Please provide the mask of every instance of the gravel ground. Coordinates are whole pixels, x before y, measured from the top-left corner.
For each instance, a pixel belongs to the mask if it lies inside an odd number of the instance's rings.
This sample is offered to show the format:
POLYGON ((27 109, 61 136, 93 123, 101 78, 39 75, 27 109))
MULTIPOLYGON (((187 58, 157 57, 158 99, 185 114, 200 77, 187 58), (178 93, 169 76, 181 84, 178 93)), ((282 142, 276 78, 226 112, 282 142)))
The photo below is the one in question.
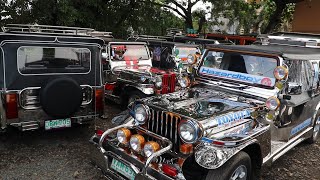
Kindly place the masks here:
MULTIPOLYGON (((100 172, 90 162, 88 158, 90 145, 88 141, 94 131, 94 125, 89 126, 80 126, 62 130, 46 132, 42 131, 26 132, 21 132, 14 130, 0 136, 0 180, 5 179, 104 179, 100 172)), ((297 179, 320 180, 320 142, 316 144, 310 145, 303 143, 293 149, 274 163, 272 167, 262 169, 262 180, 293 180, 297 179)), ((102 128, 106 128, 111 126, 111 118, 116 114, 120 112, 119 107, 114 105, 106 106, 108 114, 107 119, 100 119, 96 120, 96 126, 102 128)))

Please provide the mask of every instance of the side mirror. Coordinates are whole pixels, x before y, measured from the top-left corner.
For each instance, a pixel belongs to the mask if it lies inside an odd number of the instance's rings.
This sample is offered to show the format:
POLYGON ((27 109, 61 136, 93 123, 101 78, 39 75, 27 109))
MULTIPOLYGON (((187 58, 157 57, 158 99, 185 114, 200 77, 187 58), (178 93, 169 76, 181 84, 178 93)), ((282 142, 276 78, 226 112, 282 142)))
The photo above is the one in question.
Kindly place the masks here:
POLYGON ((296 83, 289 82, 288 85, 288 94, 301 94, 302 92, 302 86, 300 84, 296 83))

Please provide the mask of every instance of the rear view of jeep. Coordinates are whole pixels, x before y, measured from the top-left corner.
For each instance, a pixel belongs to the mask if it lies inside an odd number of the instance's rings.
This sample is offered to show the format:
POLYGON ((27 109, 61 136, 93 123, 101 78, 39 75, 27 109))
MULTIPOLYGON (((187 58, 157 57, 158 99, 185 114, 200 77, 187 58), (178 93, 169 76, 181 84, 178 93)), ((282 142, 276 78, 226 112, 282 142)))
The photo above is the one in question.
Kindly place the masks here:
POLYGON ((23 25, 13 24, 2 28, 3 32, 0 35, 0 46, 1 50, 0 61, 0 84, 1 88, 0 93, 1 97, 0 110, 1 117, 0 122, 0 128, 3 132, 10 126, 16 127, 23 131, 43 128, 47 130, 70 127, 74 124, 83 124, 88 123, 103 113, 103 99, 104 91, 101 79, 101 63, 100 58, 103 40, 91 36, 90 33, 94 31, 93 29, 69 27, 34 25, 23 25))

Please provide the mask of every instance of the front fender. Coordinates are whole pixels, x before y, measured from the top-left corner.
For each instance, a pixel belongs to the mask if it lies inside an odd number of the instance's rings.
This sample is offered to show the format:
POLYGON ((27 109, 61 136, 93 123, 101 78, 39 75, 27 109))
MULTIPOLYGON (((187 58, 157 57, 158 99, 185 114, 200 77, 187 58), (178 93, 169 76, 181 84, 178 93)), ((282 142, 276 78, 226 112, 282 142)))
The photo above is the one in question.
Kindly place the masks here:
POLYGON ((195 161, 202 167, 208 169, 216 169, 223 165, 226 162, 233 156, 248 146, 257 142, 258 141, 254 139, 252 140, 247 142, 239 146, 229 148, 215 146, 206 142, 202 142, 198 145, 196 146, 194 155, 195 157, 195 161))
POLYGON ((140 91, 147 95, 153 95, 155 93, 154 90, 153 85, 152 87, 149 85, 127 85, 123 88, 125 89, 128 88, 141 90, 140 91))

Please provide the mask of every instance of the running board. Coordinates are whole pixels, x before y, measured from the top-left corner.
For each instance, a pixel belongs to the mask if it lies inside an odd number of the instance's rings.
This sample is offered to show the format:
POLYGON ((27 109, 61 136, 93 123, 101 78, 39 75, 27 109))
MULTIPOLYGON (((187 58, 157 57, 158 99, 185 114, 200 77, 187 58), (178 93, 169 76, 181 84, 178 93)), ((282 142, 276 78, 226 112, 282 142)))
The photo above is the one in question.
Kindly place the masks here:
POLYGON ((276 161, 279 158, 294 147, 305 140, 307 138, 303 137, 303 136, 311 130, 314 128, 312 127, 310 127, 306 129, 301 133, 297 136, 290 140, 282 146, 277 149, 274 153, 268 155, 267 157, 263 158, 263 164, 265 164, 271 161, 272 162, 276 161))

